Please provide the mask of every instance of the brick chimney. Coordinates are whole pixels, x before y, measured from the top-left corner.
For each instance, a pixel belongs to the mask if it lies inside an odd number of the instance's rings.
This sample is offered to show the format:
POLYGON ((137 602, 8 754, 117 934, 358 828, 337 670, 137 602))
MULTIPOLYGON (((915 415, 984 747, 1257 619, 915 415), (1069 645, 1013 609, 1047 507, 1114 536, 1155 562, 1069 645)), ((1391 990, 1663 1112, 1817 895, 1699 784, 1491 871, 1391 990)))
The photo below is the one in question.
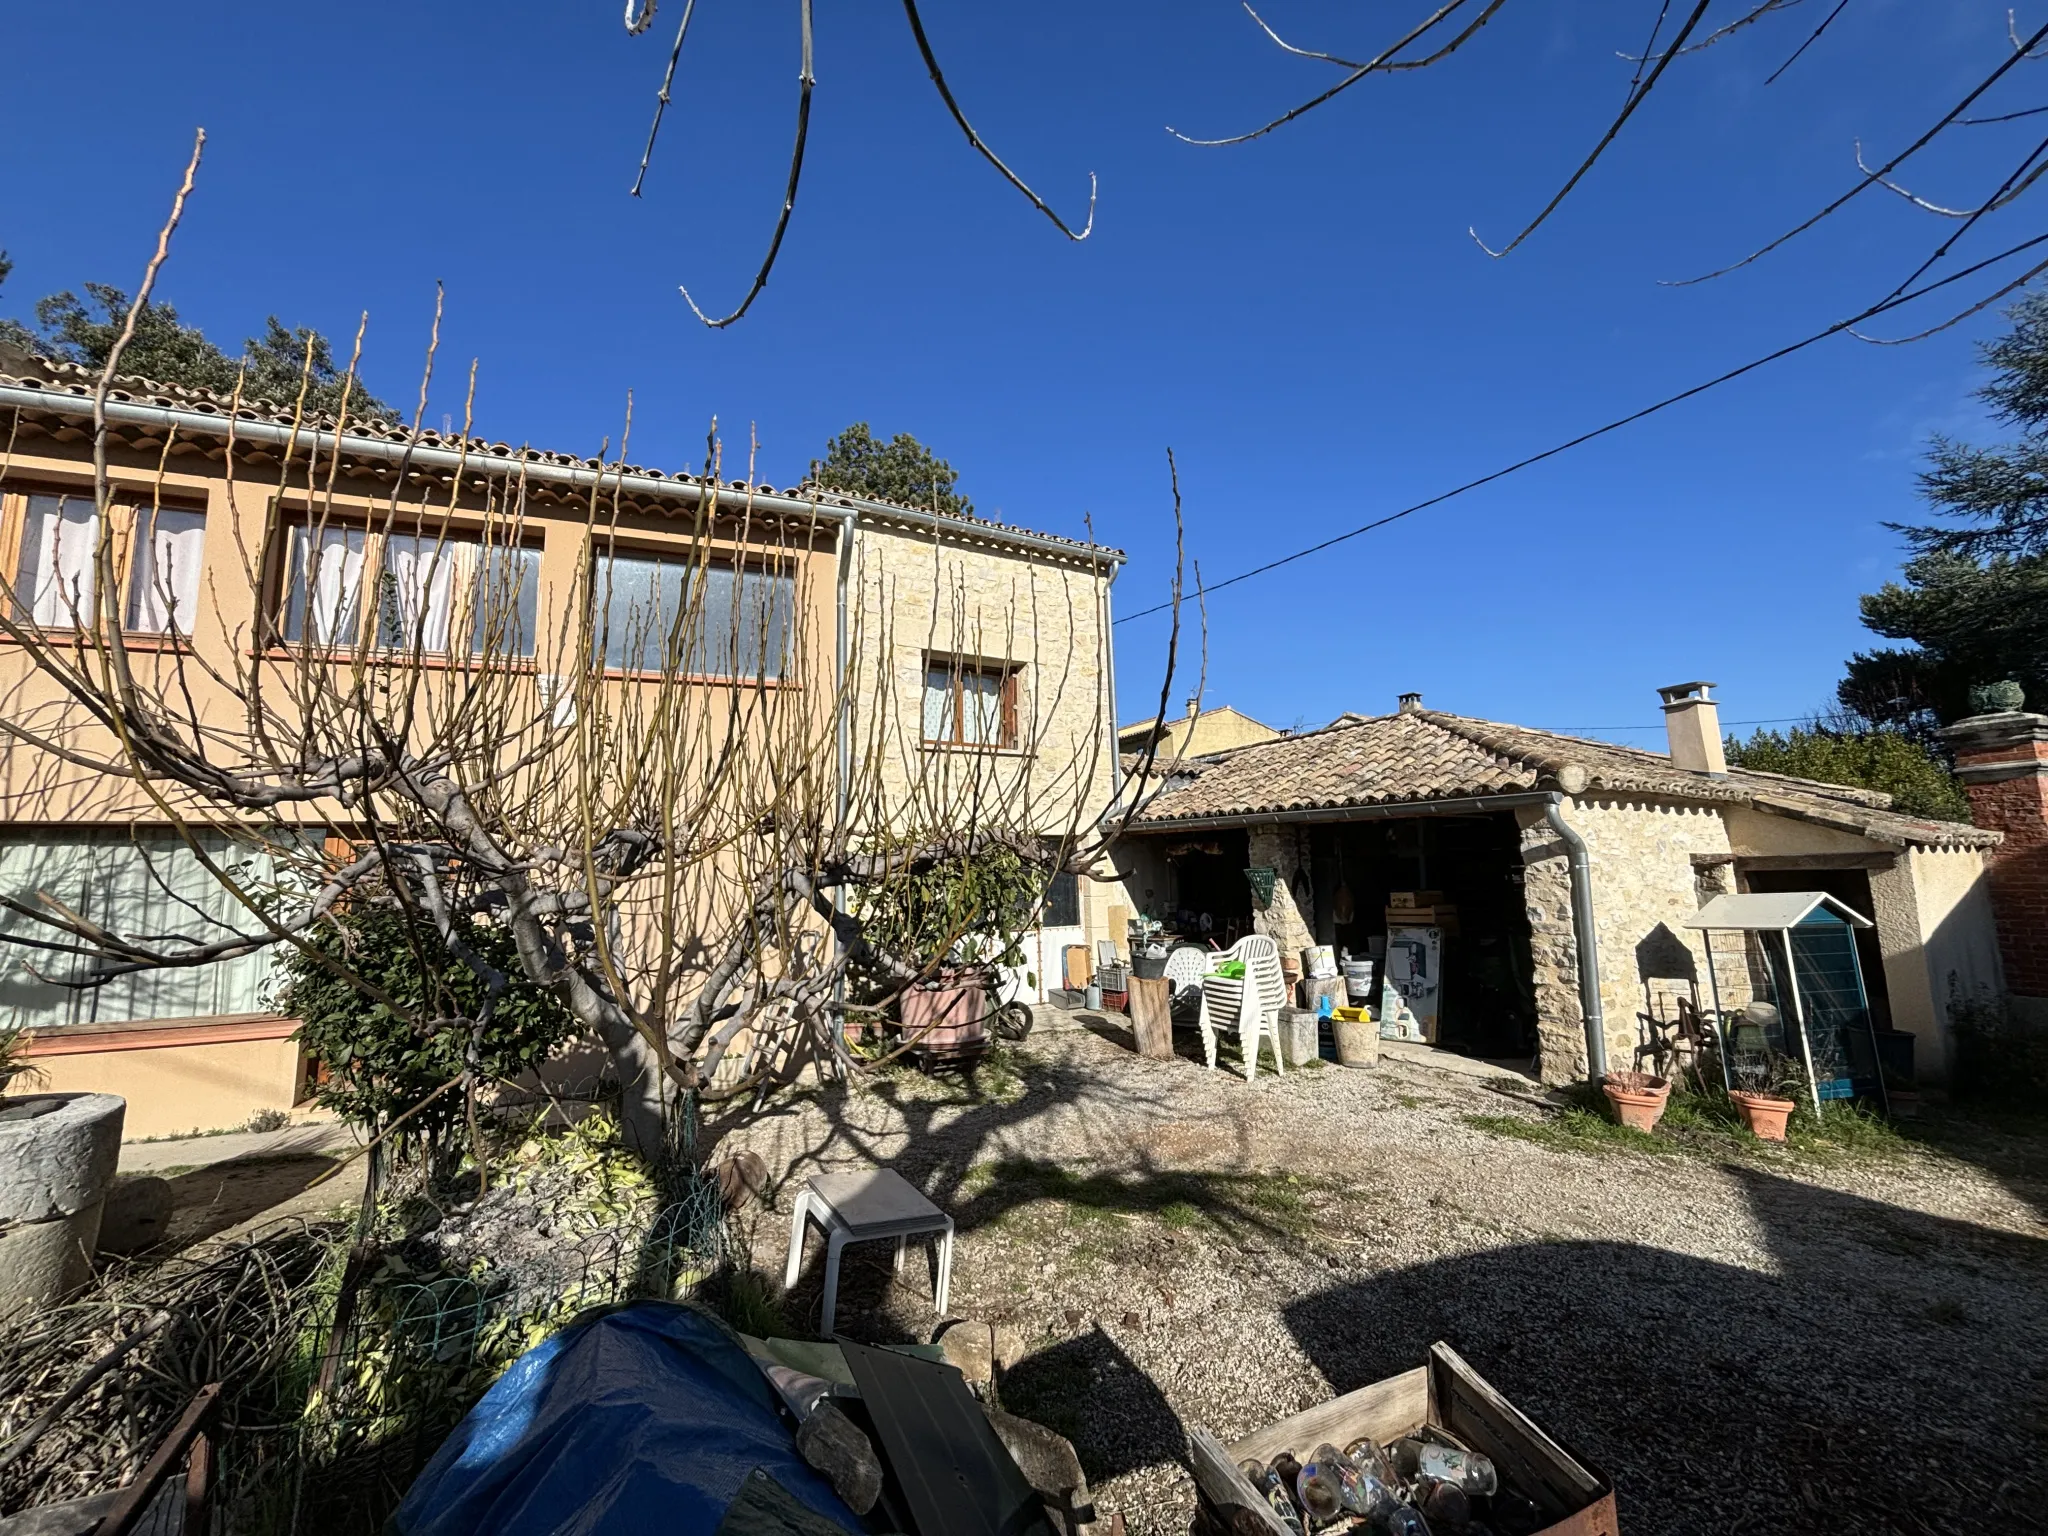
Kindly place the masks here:
POLYGON ((1192 697, 1186 700, 1186 715, 1191 720, 1198 718, 1201 712, 1199 697, 1192 697))
POLYGON ((1700 680, 1659 688, 1661 706, 1665 714, 1671 762, 1675 768, 1716 777, 1725 776, 1727 769, 1717 705, 1710 692, 1717 684, 1700 680))
POLYGON ((1975 825, 2005 833, 2003 844, 1987 853, 1987 877, 2007 983, 2016 1004, 2032 1004, 2025 1011, 2048 1020, 2048 716, 2019 709, 2024 698, 2015 687, 2005 685, 1976 691, 1981 703, 2008 704, 1964 719, 1940 732, 1955 752, 1957 776, 1965 790, 1975 825))

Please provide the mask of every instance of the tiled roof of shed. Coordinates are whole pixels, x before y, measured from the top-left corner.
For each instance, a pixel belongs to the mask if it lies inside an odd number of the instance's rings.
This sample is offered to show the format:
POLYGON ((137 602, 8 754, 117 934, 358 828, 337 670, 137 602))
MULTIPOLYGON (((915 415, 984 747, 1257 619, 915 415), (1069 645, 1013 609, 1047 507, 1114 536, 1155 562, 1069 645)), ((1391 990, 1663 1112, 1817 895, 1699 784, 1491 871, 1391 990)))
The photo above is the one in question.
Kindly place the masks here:
MULTIPOLYGON (((351 418, 340 433, 341 439, 417 445, 467 453, 480 471, 496 463, 509 469, 520 464, 543 464, 674 481, 680 491, 716 485, 727 492, 755 493, 883 514, 896 510, 929 517, 929 510, 869 497, 855 497, 808 482, 784 489, 742 479, 716 483, 686 472, 666 471, 423 428, 416 432, 402 422, 351 418)), ((245 397, 239 402, 210 390, 122 375, 108 394, 111 400, 154 406, 219 419, 224 432, 229 418, 334 432, 337 418, 319 413, 297 418, 291 406, 245 397)), ((29 367, 0 367, 0 384, 49 393, 53 406, 73 409, 93 396, 99 377, 95 369, 39 356, 27 360, 29 367)), ((1068 546, 1078 552, 1121 557, 1121 550, 967 514, 940 514, 965 529, 994 536, 1026 535, 1068 546)))
POLYGON ((1675 769, 1664 754, 1435 711, 1416 710, 1375 717, 1346 716, 1322 730, 1233 750, 1175 768, 1163 761, 1156 770, 1166 787, 1133 819, 1138 828, 1164 830, 1188 821, 1251 820, 1282 813, 1399 804, 1551 789, 1586 795, 1629 793, 1695 802, 1746 805, 1902 846, 1990 847, 2000 835, 1962 824, 1926 820, 1890 810, 1888 794, 1735 768, 1719 779, 1675 769))

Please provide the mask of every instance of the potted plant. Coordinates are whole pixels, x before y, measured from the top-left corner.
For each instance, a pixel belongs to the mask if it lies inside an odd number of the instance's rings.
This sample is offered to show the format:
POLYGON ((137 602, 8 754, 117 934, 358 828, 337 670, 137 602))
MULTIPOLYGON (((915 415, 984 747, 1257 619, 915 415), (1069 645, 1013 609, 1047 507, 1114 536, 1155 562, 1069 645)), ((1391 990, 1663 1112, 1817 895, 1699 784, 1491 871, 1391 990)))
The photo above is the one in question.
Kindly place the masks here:
POLYGON ((1626 1127, 1647 1133, 1654 1129, 1666 1109, 1670 1093, 1670 1080, 1660 1076, 1635 1070, 1608 1072, 1602 1081, 1602 1088, 1619 1123, 1626 1127))
POLYGON ((1746 1129, 1760 1140, 1784 1142, 1789 1119, 1796 1107, 1795 1096, 1804 1082, 1797 1065, 1788 1058, 1761 1046, 1761 1032, 1738 1029, 1729 1064, 1736 1085, 1729 1093, 1746 1129))

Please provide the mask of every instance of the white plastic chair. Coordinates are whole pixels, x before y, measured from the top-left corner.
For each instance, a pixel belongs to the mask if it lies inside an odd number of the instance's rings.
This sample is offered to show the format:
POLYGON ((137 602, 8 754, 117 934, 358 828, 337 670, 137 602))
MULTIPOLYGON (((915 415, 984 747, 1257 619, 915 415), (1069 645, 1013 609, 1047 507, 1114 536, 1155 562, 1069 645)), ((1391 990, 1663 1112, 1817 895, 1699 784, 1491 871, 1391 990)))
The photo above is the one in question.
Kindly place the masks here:
POLYGON ((1173 946, 1167 953, 1164 973, 1171 986, 1172 1003, 1177 1006, 1183 1005, 1185 995, 1192 992, 1198 1000, 1204 978, 1209 974, 1211 952, 1198 945, 1184 943, 1173 946))
POLYGON ((1217 1052, 1213 1019, 1236 1013, 1247 1081, 1255 1078, 1261 1042, 1271 1039, 1277 1074, 1284 1075, 1284 1062, 1278 1031, 1278 1013, 1286 1002, 1286 985, 1275 940, 1266 935, 1252 934, 1212 957, 1211 973, 1203 979, 1201 1004, 1198 1018, 1210 1070, 1217 1068, 1217 1052), (1214 975, 1214 965, 1240 959, 1247 966, 1244 980, 1214 975))

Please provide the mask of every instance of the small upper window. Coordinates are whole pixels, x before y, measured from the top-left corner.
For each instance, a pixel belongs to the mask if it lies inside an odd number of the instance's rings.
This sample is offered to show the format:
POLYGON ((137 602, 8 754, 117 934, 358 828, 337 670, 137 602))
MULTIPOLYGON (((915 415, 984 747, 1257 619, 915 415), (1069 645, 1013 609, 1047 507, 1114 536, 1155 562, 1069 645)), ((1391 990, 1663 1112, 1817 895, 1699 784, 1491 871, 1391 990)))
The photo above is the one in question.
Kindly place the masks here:
POLYGON ((286 642, 353 647, 364 637, 365 625, 377 647, 434 654, 499 653, 531 658, 536 651, 540 553, 536 550, 430 534, 372 534, 360 527, 293 528, 287 561, 283 632, 286 642), (373 590, 365 594, 365 574, 375 570, 373 590))
POLYGON ((927 665, 922 708, 923 738, 929 743, 1009 749, 1017 745, 1016 707, 1017 669, 1007 666, 934 659, 927 665))
POLYGON ((776 680, 788 675, 794 627, 795 583, 793 574, 646 556, 618 554, 603 556, 596 562, 593 609, 606 667, 614 669, 683 676, 776 680))
POLYGON ((94 567, 100 521, 92 495, 30 495, 27 499, 27 514, 15 569, 14 590, 16 614, 23 621, 50 628, 91 625, 96 617, 96 585, 94 567))
POLYGON ((205 517, 200 512, 145 506, 137 510, 128 608, 127 627, 136 633, 191 636, 199 603, 205 517))

